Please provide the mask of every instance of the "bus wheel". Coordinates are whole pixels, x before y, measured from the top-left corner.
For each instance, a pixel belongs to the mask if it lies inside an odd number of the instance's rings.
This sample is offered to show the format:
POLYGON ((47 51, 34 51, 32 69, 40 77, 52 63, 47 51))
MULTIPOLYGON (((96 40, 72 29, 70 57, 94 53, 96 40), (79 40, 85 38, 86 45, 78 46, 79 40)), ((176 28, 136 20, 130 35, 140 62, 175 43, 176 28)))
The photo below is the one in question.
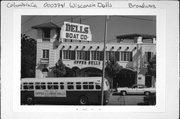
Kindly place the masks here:
POLYGON ((33 103, 33 98, 31 97, 27 97, 27 99, 26 100, 28 105, 32 105, 33 103))
POLYGON ((79 103, 82 105, 84 105, 88 104, 88 98, 85 96, 81 96, 79 99, 79 103))
POLYGON ((145 92, 144 94, 147 96, 151 95, 150 94, 150 92, 145 92))

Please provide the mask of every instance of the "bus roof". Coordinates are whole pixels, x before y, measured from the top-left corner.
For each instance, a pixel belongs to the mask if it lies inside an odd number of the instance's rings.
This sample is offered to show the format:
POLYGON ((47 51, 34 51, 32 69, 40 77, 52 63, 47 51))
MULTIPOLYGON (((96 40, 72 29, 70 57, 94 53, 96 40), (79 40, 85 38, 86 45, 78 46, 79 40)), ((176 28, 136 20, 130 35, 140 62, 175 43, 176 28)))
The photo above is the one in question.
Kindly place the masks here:
POLYGON ((22 78, 22 80, 20 81, 25 82, 39 82, 37 81, 42 82, 82 82, 86 81, 91 82, 89 81, 96 82, 101 82, 102 78, 103 77, 61 77, 57 78, 22 78))

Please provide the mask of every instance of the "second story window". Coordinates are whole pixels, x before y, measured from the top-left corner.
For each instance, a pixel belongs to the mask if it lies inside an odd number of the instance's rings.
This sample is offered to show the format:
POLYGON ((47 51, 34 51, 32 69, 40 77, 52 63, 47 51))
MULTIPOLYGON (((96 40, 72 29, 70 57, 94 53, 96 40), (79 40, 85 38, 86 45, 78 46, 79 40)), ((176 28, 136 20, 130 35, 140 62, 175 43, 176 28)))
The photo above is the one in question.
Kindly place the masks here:
MULTIPOLYGON (((76 55, 75 57, 75 51, 65 50, 63 52, 63 57, 64 55, 63 59, 75 60, 76 55)), ((59 56, 62 57, 62 53, 60 52, 61 55, 59 56)), ((60 49, 60 51, 61 51, 61 50, 60 49)))
POLYGON ((91 51, 91 60, 100 60, 100 51, 91 51))
POLYGON ((90 51, 77 51, 77 60, 90 60, 90 51))
POLYGON ((48 28, 44 29, 43 30, 42 36, 43 35, 42 37, 43 41, 50 41, 50 29, 48 28))
POLYGON ((132 52, 126 51, 122 51, 121 54, 121 61, 132 61, 132 52))
POLYGON ((49 50, 43 50, 43 59, 49 59, 49 50))

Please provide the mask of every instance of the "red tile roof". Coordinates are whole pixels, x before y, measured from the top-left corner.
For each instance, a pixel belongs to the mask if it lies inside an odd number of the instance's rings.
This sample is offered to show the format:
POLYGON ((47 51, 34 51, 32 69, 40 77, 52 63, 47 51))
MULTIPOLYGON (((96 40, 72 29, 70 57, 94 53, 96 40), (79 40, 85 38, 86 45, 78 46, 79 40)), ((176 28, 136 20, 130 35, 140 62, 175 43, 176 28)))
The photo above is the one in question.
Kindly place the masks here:
POLYGON ((124 34, 126 35, 121 35, 117 36, 117 39, 134 39, 134 37, 139 37, 140 35, 143 39, 147 39, 150 38, 148 39, 156 38, 156 36, 154 35, 140 34, 124 34))
POLYGON ((44 23, 39 25, 33 26, 31 27, 35 29, 48 28, 54 28, 59 29, 61 28, 57 25, 51 22, 47 22, 49 23, 44 23))

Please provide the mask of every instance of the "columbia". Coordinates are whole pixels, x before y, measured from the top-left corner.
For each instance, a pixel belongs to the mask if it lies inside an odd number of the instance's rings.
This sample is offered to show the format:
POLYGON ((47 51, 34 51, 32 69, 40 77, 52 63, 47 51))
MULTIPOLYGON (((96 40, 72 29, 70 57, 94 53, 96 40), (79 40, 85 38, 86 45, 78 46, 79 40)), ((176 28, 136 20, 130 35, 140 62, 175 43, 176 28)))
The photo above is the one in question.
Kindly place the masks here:
POLYGON ((18 3, 14 2, 13 3, 9 2, 7 5, 8 8, 12 8, 12 7, 16 8, 21 7, 33 7, 37 8, 37 5, 35 3, 31 2, 32 3, 27 2, 23 3, 25 2, 18 3))

